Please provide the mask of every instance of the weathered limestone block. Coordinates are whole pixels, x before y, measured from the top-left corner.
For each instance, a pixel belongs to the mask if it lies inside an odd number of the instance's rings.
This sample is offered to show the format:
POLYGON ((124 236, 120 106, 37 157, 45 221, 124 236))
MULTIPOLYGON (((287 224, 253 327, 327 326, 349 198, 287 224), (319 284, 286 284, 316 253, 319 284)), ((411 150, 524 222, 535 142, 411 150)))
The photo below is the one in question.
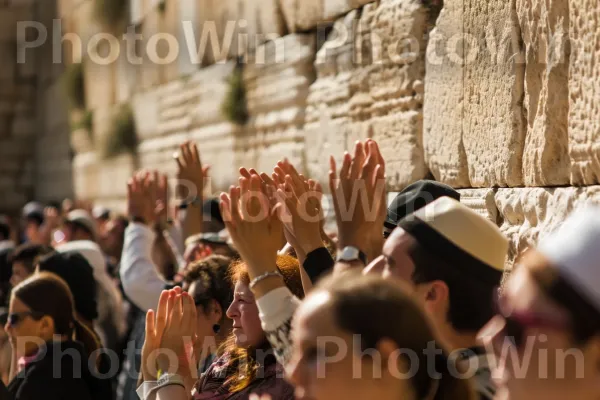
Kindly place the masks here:
POLYGON ((519 31, 513 2, 498 0, 484 2, 473 0, 453 0, 446 1, 428 45, 428 63, 425 81, 426 114, 424 143, 429 167, 437 179, 456 187, 514 186, 523 184, 522 159, 525 135, 525 120, 522 109, 524 65, 521 58, 519 31))
POLYGON ((96 180, 96 198, 110 198, 119 197, 123 199, 127 197, 127 182, 135 170, 135 166, 132 154, 123 154, 109 160, 102 160, 98 165, 96 180))
POLYGON ((520 52, 520 42, 518 25, 514 8, 514 1, 494 0, 484 2, 473 0, 464 0, 465 10, 465 33, 475 47, 470 47, 465 57, 464 78, 464 101, 463 138, 469 170, 470 184, 475 187, 504 186, 517 186, 523 184, 522 160, 526 125, 522 107, 524 91, 524 66, 520 52), (474 54, 472 61, 469 54, 474 54))
POLYGON ((461 202, 484 217, 497 224, 498 222, 498 210, 495 201, 495 193, 494 189, 485 188, 481 189, 462 189, 458 190, 461 196, 461 202))
POLYGON ((599 144, 600 140, 600 105, 598 101, 598 93, 600 93, 600 64, 598 60, 600 56, 600 8, 595 0, 578 0, 570 2, 569 29, 569 35, 572 47, 569 68, 569 154, 571 159, 570 178, 571 184, 582 185, 597 184, 600 180, 599 144))
POLYGON ((181 80, 176 80, 160 87, 158 101, 159 122, 157 129, 159 135, 166 135, 189 130, 190 124, 192 120, 193 108, 197 101, 197 84, 193 82, 185 82, 181 80))
POLYGON ((414 181, 425 177, 429 173, 424 160, 423 141, 423 78, 425 74, 425 35, 427 28, 427 11, 420 1, 389 0, 366 5, 363 10, 359 25, 359 34, 356 39, 356 55, 358 63, 364 65, 353 72, 350 85, 352 96, 349 107, 349 113, 352 121, 368 121, 369 125, 362 125, 368 129, 361 139, 369 136, 378 141, 387 162, 386 171, 390 188, 399 190, 414 181))
POLYGON ((73 160, 73 176, 74 192, 77 199, 92 199, 97 198, 98 189, 97 178, 97 174, 99 169, 98 158, 95 152, 89 152, 76 155, 73 160))
POLYGON ((427 45, 426 70, 424 81, 425 89, 423 142, 426 162, 428 167, 436 179, 454 187, 470 187, 468 174, 467 159, 462 138, 462 121, 464 113, 464 83, 463 66, 457 61, 464 59, 464 49, 456 41, 450 41, 450 38, 461 37, 464 22, 463 5, 463 0, 453 0, 444 2, 444 7, 439 16, 435 27, 432 31, 427 45))
POLYGON ((353 64, 358 14, 356 10, 338 20, 326 41, 317 53, 315 63, 317 79, 310 87, 306 110, 306 121, 304 126, 306 163, 307 172, 310 177, 323 183, 327 182, 328 176, 330 155, 334 155, 339 162, 344 152, 351 149, 352 142, 348 143, 355 135, 351 135, 352 127, 349 114, 349 102, 352 96, 350 81, 355 65, 353 64))
POLYGON ((523 156, 523 174, 524 184, 528 186, 550 186, 569 184, 568 134, 568 112, 569 108, 568 87, 568 74, 569 66, 568 59, 570 48, 568 41, 569 17, 569 3, 563 0, 544 1, 536 0, 517 0, 516 5, 526 57, 524 110, 527 116, 527 131, 523 156))
POLYGON ((427 175, 427 168, 424 162, 422 136, 423 79, 425 66, 425 54, 426 10, 420 2, 390 0, 366 5, 361 14, 354 12, 336 22, 332 33, 317 55, 318 80, 311 86, 305 131, 307 143, 308 165, 311 176, 326 181, 330 154, 339 159, 345 150, 352 151, 355 141, 371 137, 379 142, 387 162, 387 173, 391 190, 398 190, 410 183, 427 175))
POLYGON ((247 131, 243 140, 235 147, 244 153, 261 155, 252 159, 244 157, 244 166, 257 168, 266 171, 272 170, 277 160, 289 157, 290 161, 300 166, 304 166, 303 151, 303 128, 305 117, 305 110, 309 87, 316 77, 313 66, 315 54, 315 36, 295 34, 283 37, 259 47, 244 68, 244 78, 250 119, 247 124, 247 131))
POLYGON ((159 116, 159 89, 154 89, 140 93, 136 93, 131 99, 131 104, 135 120, 137 135, 141 140, 157 135, 159 132, 158 127, 160 119, 159 116))
POLYGON ((225 189, 234 182, 237 177, 237 170, 234 165, 234 143, 236 136, 241 135, 239 131, 241 128, 225 120, 221 110, 221 106, 229 89, 228 80, 236 65, 231 61, 224 64, 217 64, 200 70, 190 78, 190 84, 195 84, 197 88, 197 102, 190 107, 193 128, 190 133, 190 140, 195 141, 199 148, 204 163, 211 166, 211 180, 210 185, 207 189, 209 193, 215 193, 219 190, 225 189))
POLYGON ((575 208, 580 207, 590 201, 596 203, 600 202, 600 186, 590 186, 588 187, 541 188, 525 188, 499 189, 495 195, 495 199, 502 223, 500 228, 510 241, 508 265, 512 266, 514 260, 528 248, 536 244, 540 238, 557 229, 560 225, 575 208))
POLYGON ((277 0, 201 0, 198 5, 199 13, 199 20, 193 36, 197 50, 195 64, 208 65, 236 56, 243 56, 269 40, 273 40, 285 34, 286 30, 285 22, 281 14, 277 0))
POLYGON ((280 0, 281 8, 287 24, 287 27, 290 32, 295 32, 312 30, 320 25, 332 22, 337 18, 374 0, 280 0))

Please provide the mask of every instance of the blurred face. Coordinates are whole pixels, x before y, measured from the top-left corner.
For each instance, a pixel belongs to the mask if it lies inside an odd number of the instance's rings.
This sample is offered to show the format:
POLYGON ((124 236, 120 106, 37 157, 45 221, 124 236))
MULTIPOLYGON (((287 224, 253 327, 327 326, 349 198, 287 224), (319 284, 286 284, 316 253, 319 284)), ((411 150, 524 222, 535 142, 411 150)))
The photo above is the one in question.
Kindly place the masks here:
POLYGON ((12 264, 13 272, 10 281, 11 285, 14 287, 32 275, 27 268, 22 262, 16 261, 12 264))
POLYGON ((33 355, 40 345, 52 337, 53 332, 50 328, 48 321, 49 317, 44 317, 38 320, 34 319, 31 310, 22 302, 14 296, 12 296, 9 308, 9 317, 4 329, 9 336, 18 357, 29 356, 33 355))
POLYGON ((121 253, 123 244, 123 239, 124 229, 123 225, 119 222, 114 220, 109 220, 106 224, 103 229, 100 237, 101 241, 100 243, 104 252, 109 255, 115 257, 120 258, 121 253))
POLYGON ((32 221, 27 221, 25 227, 25 234, 28 241, 34 243, 39 243, 40 241, 39 226, 36 222, 32 221))
MULTIPOLYGON (((199 344, 206 347, 211 345, 210 341, 215 339, 215 333, 213 329, 213 326, 220 321, 222 313, 216 301, 215 301, 206 308, 201 305, 196 305, 197 313, 197 333, 199 340, 199 344)), ((200 284, 196 281, 189 286, 188 291, 193 298, 195 298, 195 293, 201 289, 200 284)), ((216 350, 216 340, 214 341, 215 347, 213 350, 216 350)))
POLYGON ((414 271, 414 264, 409 254, 411 247, 415 242, 412 237, 400 228, 396 228, 385 242, 381 256, 376 259, 364 269, 364 274, 378 274, 387 279, 399 279, 408 283, 412 284, 412 275, 414 271))
POLYGON ((497 376, 494 376, 501 390, 510 393, 510 399, 563 399, 567 398, 580 399, 596 399, 600 397, 600 339, 596 338, 584 344, 576 344, 571 334, 569 313, 544 295, 531 276, 527 267, 518 267, 507 283, 505 291, 499 301, 499 308, 502 314, 495 317, 482 330, 480 334, 487 345, 493 347, 498 361, 497 376))
POLYGON ((266 338, 261 326, 261 322, 259 318, 259 314, 255 299, 248 285, 240 281, 236 283, 233 301, 226 314, 228 318, 232 319, 233 323, 233 333, 235 336, 237 346, 245 348, 252 347, 258 347, 266 338))
MULTIPOLYGON (((297 311, 292 328, 293 354, 286 371, 288 380, 296 387, 296 399, 327 400, 335 398, 344 399, 411 399, 407 380, 394 378, 388 373, 387 362, 378 362, 374 365, 375 358, 367 355, 363 357, 354 349, 358 344, 353 345, 353 335, 335 325, 335 318, 330 302, 330 294, 325 291, 317 291, 308 296, 297 311)), ((385 359, 385 352, 380 351, 381 359, 385 359)))

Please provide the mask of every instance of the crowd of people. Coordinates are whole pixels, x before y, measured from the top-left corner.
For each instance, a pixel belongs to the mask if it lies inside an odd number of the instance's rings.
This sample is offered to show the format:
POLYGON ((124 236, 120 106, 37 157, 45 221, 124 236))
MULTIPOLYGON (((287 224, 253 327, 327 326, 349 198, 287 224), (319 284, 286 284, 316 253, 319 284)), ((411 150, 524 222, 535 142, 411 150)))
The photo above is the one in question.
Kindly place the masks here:
POLYGON ((269 171, 240 168, 238 184, 216 198, 203 195, 210 168, 202 164, 197 145, 184 142, 173 158, 178 167, 177 184, 172 194, 167 176, 158 171, 140 170, 127 182, 127 211, 124 215, 99 207, 65 201, 61 204, 28 203, 17 220, 0 216, 0 400, 108 400, 377 399, 442 400, 594 399, 600 398, 600 207, 590 204, 574 209, 559 229, 544 236, 536 247, 519 256, 511 273, 504 270, 510 243, 495 224, 460 202, 460 193, 443 183, 423 179, 408 186, 387 205, 385 161, 376 142, 368 138, 343 155, 339 167, 332 155, 328 181, 336 229, 327 231, 322 183, 306 178, 286 159, 269 171))

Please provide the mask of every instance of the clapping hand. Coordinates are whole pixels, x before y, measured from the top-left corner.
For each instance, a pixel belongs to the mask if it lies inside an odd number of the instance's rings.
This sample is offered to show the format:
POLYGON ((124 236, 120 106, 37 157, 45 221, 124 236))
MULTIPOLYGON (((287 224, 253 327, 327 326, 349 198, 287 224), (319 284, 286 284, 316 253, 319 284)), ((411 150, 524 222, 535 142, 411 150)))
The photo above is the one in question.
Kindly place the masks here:
POLYGON ((338 178, 336 163, 332 156, 330 161, 331 167, 329 175, 330 186, 335 210, 338 229, 339 247, 354 246, 364 251, 371 260, 380 254, 383 243, 383 237, 382 233, 386 210, 385 175, 385 163, 376 142, 369 138, 365 143, 357 142, 355 148, 354 156, 345 153, 338 178), (355 208, 352 200, 356 195, 355 208))
POLYGON ((276 262, 277 252, 280 248, 283 226, 277 215, 279 206, 272 207, 261 178, 254 173, 248 178, 244 177, 240 178, 240 187, 231 187, 229 193, 221 193, 221 210, 225 223, 235 247, 247 265, 251 279, 265 272, 271 271, 276 268, 276 262))
POLYGON ((210 167, 202 165, 198 149, 195 143, 189 142, 185 142, 180 147, 180 152, 174 157, 178 166, 177 178, 180 183, 178 186, 178 195, 182 200, 186 195, 190 196, 190 193, 185 193, 184 186, 190 184, 191 184, 195 191, 199 199, 202 199, 202 194, 207 180, 210 167), (183 181, 186 185, 180 185, 183 181))

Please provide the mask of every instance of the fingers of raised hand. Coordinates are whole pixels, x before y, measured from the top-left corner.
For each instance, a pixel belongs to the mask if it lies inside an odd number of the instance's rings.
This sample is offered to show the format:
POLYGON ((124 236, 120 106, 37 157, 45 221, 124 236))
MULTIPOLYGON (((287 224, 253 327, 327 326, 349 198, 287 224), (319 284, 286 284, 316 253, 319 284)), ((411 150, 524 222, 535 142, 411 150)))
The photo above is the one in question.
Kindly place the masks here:
POLYGON ((156 323, 155 328, 158 334, 163 332, 165 328, 167 322, 168 316, 168 303, 170 291, 166 290, 163 290, 160 296, 156 314, 156 323))
MULTIPOLYGON (((354 157, 353 157, 350 169, 350 173, 349 178, 355 180, 360 178, 360 172, 364 162, 365 158, 365 153, 363 144, 361 142, 357 141, 355 145, 354 157)), ((343 174, 342 177, 343 179, 343 174)))
POLYGON ((155 338, 156 332, 155 315, 154 310, 148 310, 147 314, 146 315, 146 323, 145 327, 146 331, 146 340, 152 340, 155 338))

